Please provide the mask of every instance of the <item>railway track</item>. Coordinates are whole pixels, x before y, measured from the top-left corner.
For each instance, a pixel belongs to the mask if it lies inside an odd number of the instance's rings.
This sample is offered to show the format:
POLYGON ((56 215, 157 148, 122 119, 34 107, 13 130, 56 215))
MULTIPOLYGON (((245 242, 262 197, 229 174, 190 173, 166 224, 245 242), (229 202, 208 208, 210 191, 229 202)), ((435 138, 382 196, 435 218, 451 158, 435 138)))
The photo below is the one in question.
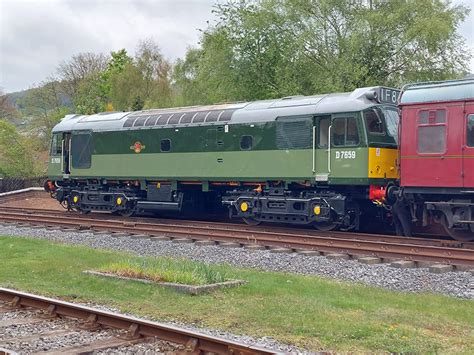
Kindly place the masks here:
POLYGON ((237 243, 241 245, 256 244, 271 248, 285 248, 295 250, 313 250, 323 253, 343 253, 353 257, 366 256, 373 256, 390 260, 397 259, 454 265, 460 268, 474 268, 474 248, 473 243, 464 243, 439 239, 411 238, 381 235, 338 232, 324 232, 273 227, 252 227, 236 224, 173 220, 168 220, 133 218, 124 219, 103 214, 82 215, 78 213, 68 212, 0 207, 0 221, 4 222, 88 230, 96 232, 103 231, 114 233, 118 232, 153 238, 184 238, 194 240, 211 240, 217 243, 237 243))
POLYGON ((201 354, 274 354, 273 351, 171 326, 58 300, 4 288, 0 288, 0 330, 8 327, 13 328, 13 334, 7 335, 9 331, 0 331, 0 354, 13 354, 22 349, 21 351, 52 354, 82 354, 127 347, 133 352, 135 344, 146 342, 151 343, 155 352, 177 352, 201 354), (41 342, 39 351, 23 347, 35 342, 41 342), (86 332, 97 332, 93 337, 87 336, 86 332), (28 330, 32 328, 37 328, 37 334, 28 330), (22 327, 27 329, 24 333, 20 331, 22 327), (64 344, 64 347, 58 347, 57 344, 64 344), (48 345, 47 339, 51 339, 48 345))

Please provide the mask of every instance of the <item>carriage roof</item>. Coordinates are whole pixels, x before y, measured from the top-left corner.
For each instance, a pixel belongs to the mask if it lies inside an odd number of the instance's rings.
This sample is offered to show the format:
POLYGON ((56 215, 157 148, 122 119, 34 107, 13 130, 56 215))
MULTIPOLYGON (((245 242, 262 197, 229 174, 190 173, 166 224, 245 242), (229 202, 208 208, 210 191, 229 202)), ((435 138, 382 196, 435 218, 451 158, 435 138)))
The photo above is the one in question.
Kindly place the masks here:
POLYGON ((438 82, 430 82, 406 85, 403 89, 400 102, 401 105, 433 102, 456 101, 470 100, 474 99, 474 79, 470 79, 453 80, 438 82))

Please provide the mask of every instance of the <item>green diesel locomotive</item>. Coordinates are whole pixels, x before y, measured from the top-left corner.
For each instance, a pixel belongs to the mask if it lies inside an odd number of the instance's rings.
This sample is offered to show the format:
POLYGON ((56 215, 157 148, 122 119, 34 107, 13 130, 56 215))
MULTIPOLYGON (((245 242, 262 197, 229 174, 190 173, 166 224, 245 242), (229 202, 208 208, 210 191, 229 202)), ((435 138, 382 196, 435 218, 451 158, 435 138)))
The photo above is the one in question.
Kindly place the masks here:
POLYGON ((397 134, 399 115, 396 107, 399 91, 391 88, 373 87, 357 89, 350 93, 289 97, 273 100, 206 106, 148 110, 136 112, 108 112, 91 115, 67 115, 53 130, 47 189, 67 208, 87 212, 99 210, 129 215, 143 211, 206 211, 218 206, 227 206, 231 217, 243 218, 250 225, 264 221, 314 225, 321 229, 358 229, 361 214, 371 214, 384 196, 384 186, 398 178, 397 163, 397 134))

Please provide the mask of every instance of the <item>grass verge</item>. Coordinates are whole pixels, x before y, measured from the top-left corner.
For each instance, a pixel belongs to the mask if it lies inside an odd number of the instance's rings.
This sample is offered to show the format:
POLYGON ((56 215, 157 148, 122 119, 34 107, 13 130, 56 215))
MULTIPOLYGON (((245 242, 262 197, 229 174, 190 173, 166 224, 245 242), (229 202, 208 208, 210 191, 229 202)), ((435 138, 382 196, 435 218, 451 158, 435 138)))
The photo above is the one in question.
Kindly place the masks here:
POLYGON ((96 269, 105 264, 126 258, 138 262, 141 258, 127 254, 52 243, 47 241, 5 237, 0 237, 0 285, 73 301, 90 301, 116 307, 123 311, 162 320, 177 320, 254 336, 272 336, 281 341, 290 343, 316 351, 321 350, 367 352, 407 352, 474 353, 474 302, 434 294, 408 294, 314 277, 232 268, 228 266, 210 266, 212 270, 233 279, 247 280, 248 284, 238 288, 226 289, 197 297, 178 293, 155 285, 149 285, 136 282, 93 277, 82 274, 83 270, 96 269))

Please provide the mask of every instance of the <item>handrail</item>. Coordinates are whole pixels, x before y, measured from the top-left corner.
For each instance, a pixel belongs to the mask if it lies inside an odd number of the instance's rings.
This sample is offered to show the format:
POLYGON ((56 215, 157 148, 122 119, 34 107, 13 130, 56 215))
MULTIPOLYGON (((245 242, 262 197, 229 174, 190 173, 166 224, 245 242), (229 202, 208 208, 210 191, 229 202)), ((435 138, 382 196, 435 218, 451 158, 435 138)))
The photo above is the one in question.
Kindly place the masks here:
POLYGON ((315 154, 316 144, 316 126, 313 125, 313 139, 312 146, 313 144, 312 151, 312 169, 313 175, 315 172, 315 154))
POLYGON ((330 125, 328 129, 328 150, 327 148, 328 156, 328 173, 332 172, 331 171, 331 133, 332 125, 330 125))

